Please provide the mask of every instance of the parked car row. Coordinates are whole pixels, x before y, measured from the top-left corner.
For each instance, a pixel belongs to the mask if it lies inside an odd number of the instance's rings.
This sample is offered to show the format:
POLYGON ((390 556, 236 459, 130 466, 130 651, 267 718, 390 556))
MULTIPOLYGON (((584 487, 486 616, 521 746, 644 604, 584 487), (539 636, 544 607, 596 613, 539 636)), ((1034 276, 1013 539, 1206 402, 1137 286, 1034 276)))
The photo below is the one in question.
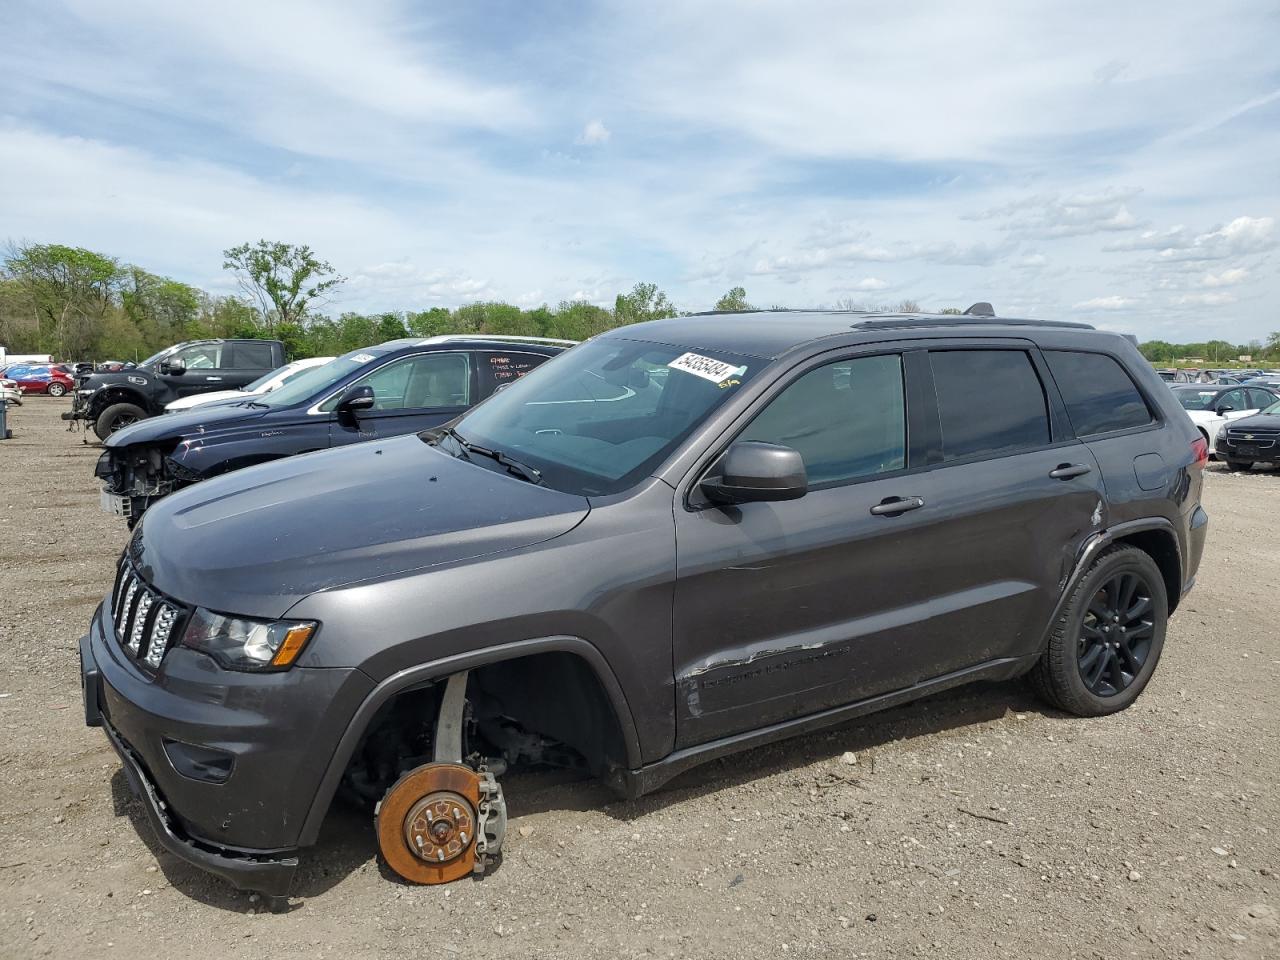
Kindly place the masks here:
POLYGON ((1129 340, 1079 324, 998 319, 984 304, 961 316, 748 313, 675 318, 612 330, 580 345, 455 337, 382 343, 307 370, 273 392, 155 418, 109 435, 99 469, 115 502, 143 509, 107 597, 80 643, 85 722, 105 729, 166 850, 243 888, 282 898, 337 793, 367 804, 382 860, 408 881, 437 884, 488 869, 504 845, 506 810, 500 779, 511 764, 567 764, 595 774, 624 796, 639 797, 696 764, 978 680, 1026 675, 1049 704, 1082 717, 1113 713, 1134 703, 1157 668, 1170 615, 1194 583, 1209 521, 1200 503, 1208 443, 1129 340))
POLYGON ((0 371, 0 377, 14 382, 18 390, 23 394, 46 394, 53 397, 62 397, 74 388, 74 368, 65 364, 30 364, 20 363, 9 365, 0 371))

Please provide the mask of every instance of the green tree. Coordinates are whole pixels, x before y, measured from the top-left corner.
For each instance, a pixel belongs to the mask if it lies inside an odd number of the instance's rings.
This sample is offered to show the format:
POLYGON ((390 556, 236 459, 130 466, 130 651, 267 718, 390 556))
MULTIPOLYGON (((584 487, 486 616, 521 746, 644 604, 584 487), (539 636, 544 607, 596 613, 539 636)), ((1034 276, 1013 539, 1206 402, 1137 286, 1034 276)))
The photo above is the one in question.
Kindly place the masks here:
POLYGON ((196 320, 200 307, 200 291, 184 283, 165 277, 158 276, 136 266, 128 266, 122 273, 120 297, 124 311, 138 332, 154 347, 161 347, 183 339, 196 320))
POLYGON ((111 304, 119 283, 120 269, 117 260, 86 249, 61 245, 32 244, 24 246, 11 245, 5 259, 6 272, 24 288, 38 319, 38 347, 56 354, 63 359, 82 359, 89 355, 98 337, 105 313, 111 304))
POLYGON ((614 326, 614 318, 612 313, 606 309, 586 301, 562 301, 551 315, 546 336, 576 340, 585 340, 614 326))
POLYGON ((748 311, 756 309, 747 301, 745 289, 739 285, 732 288, 718 300, 714 307, 715 311, 734 312, 748 311))
POLYGON ((677 316, 677 311, 663 291, 659 290, 655 283, 636 283, 629 293, 616 295, 614 315, 617 326, 677 316))
POLYGON ((407 325, 413 334, 425 337, 437 336, 449 332, 452 322, 452 315, 448 309, 441 307, 434 307, 429 310, 407 314, 407 325))
POLYGON ((313 304, 325 302, 331 292, 345 280, 329 263, 318 259, 309 246, 259 240, 256 244, 245 243, 224 251, 224 268, 233 271, 243 291, 256 302, 265 321, 268 334, 273 332, 275 323, 299 322, 313 304))

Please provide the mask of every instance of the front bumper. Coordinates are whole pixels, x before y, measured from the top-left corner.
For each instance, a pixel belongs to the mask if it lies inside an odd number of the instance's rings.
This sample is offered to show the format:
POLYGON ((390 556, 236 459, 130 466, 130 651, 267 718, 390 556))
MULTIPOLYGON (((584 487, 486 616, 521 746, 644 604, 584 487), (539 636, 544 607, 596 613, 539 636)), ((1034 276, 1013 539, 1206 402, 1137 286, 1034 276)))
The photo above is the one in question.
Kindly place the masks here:
POLYGON ((1254 462, 1269 462, 1280 463, 1280 438, 1269 436, 1260 437, 1256 443, 1247 443, 1229 440, 1224 431, 1216 436, 1214 449, 1219 459, 1254 462))
POLYGON ((86 724, 102 727, 121 760, 132 789, 142 801, 159 842, 172 854, 239 887, 274 896, 285 896, 298 863, 299 835, 334 747, 372 681, 356 670, 299 668, 273 675, 225 672, 204 656, 185 649, 170 650, 155 677, 142 674, 114 639, 108 613, 100 608, 79 647, 86 724))

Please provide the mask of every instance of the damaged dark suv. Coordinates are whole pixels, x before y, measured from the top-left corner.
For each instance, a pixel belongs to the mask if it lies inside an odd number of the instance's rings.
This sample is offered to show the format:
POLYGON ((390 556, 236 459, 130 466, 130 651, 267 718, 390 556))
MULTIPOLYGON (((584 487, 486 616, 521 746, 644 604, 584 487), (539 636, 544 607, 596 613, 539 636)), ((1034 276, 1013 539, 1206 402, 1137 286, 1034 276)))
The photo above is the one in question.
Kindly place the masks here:
POLYGON ((86 721, 105 729, 167 850, 238 885, 281 898, 337 793, 370 805, 380 853, 391 870, 414 882, 437 883, 486 869, 503 845, 506 811, 499 781, 513 765, 559 763, 594 773, 622 795, 636 797, 708 759, 844 721, 961 684, 1026 674, 1049 703, 1081 716, 1105 715, 1129 706, 1149 682, 1165 641, 1167 618, 1194 582, 1208 523, 1200 503, 1207 444, 1129 341, 1082 325, 964 316, 875 315, 834 312, 693 316, 622 328, 570 349, 453 422, 423 432, 255 466, 168 496, 143 515, 81 648, 86 721))

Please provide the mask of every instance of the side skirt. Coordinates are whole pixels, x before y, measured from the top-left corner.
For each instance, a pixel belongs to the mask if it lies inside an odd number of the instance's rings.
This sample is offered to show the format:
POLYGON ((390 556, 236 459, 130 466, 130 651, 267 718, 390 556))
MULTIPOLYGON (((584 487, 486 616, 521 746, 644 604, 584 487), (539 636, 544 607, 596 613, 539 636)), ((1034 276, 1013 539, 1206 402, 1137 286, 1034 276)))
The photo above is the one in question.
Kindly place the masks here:
POLYGON ((745 750, 804 734, 899 705, 978 680, 1003 680, 1018 676, 1031 668, 1040 655, 1033 654, 1025 657, 998 659, 948 674, 895 691, 802 717, 676 751, 661 760, 638 769, 618 771, 612 787, 631 800, 656 790, 681 773, 706 762, 745 750))

